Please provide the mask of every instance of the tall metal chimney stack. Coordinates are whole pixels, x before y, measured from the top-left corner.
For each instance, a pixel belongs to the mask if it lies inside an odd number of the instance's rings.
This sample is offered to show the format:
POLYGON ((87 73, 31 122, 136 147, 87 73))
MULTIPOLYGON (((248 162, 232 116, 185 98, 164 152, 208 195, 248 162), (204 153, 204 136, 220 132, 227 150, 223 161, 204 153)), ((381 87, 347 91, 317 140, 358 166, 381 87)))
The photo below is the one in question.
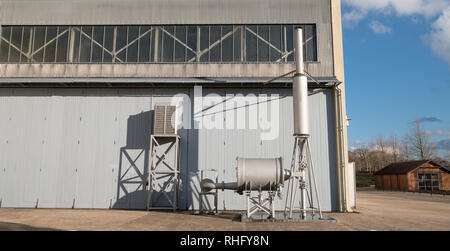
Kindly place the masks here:
POLYGON ((309 127, 308 97, 308 80, 304 70, 303 49, 303 30, 299 28, 295 30, 295 51, 296 69, 296 73, 293 79, 293 92, 294 114, 294 136, 306 136, 310 134, 309 127))
POLYGON ((295 141, 289 180, 284 215, 289 219, 293 219, 294 204, 297 190, 300 189, 300 219, 307 220, 307 199, 309 202, 309 207, 312 212, 311 219, 315 219, 315 210, 318 209, 319 213, 319 219, 322 219, 322 212, 320 206, 320 202, 314 170, 313 166, 309 141, 310 135, 309 125, 308 98, 308 79, 305 73, 303 55, 303 31, 301 28, 295 29, 295 49, 296 71, 293 80, 294 125, 294 133, 295 141), (317 208, 313 205, 317 202, 317 208))

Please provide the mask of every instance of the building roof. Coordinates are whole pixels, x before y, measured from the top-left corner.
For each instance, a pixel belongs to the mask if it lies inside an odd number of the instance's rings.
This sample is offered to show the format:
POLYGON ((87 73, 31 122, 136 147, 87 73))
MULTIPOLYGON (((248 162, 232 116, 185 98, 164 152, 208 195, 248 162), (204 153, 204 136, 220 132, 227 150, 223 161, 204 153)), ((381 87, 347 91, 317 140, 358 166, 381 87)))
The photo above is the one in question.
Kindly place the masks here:
POLYGON ((450 172, 450 162, 445 160, 435 160, 434 162, 438 164, 448 172, 450 172))
POLYGON ((429 160, 422 160, 418 161, 413 161, 405 162, 393 163, 378 171, 373 175, 378 175, 399 174, 407 174, 415 170, 423 165, 427 163, 431 163, 437 166, 442 169, 442 166, 441 166, 434 162, 429 160))

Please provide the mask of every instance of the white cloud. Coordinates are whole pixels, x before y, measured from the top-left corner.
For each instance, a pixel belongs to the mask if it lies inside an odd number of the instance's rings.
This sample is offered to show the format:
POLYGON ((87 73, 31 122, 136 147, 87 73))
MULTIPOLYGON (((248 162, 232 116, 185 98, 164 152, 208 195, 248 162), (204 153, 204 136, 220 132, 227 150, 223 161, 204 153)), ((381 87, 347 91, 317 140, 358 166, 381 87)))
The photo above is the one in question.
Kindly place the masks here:
POLYGON ((348 28, 351 28, 355 26, 363 19, 364 19, 367 14, 368 13, 357 9, 354 9, 349 12, 345 13, 344 12, 342 17, 344 25, 344 26, 348 28))
POLYGON ((366 14, 370 11, 375 11, 382 12, 387 14, 394 13, 401 16, 408 15, 419 15, 423 16, 427 18, 431 18, 435 16, 440 14, 442 10, 450 5, 450 0, 343 0, 343 3, 356 9, 361 13, 366 14))
POLYGON ((423 41, 430 46, 434 54, 444 60, 450 65, 450 6, 443 11, 441 16, 433 23, 432 28, 432 32, 429 34, 423 37, 423 41))
POLYGON ((371 21, 370 27, 373 31, 374 33, 379 34, 388 34, 392 33, 392 29, 391 28, 386 26, 380 22, 378 21, 373 21, 372 23, 371 21))
POLYGON ((425 131, 427 135, 434 136, 450 136, 450 130, 440 129, 436 129, 438 130, 429 130, 425 131))
MULTIPOLYGON (((374 12, 383 13, 387 15, 409 16, 416 20, 418 15, 432 21, 431 33, 422 36, 423 42, 429 46, 434 54, 444 60, 450 65, 450 0, 343 0, 344 5, 351 7, 350 11, 343 14, 343 22, 345 27, 350 28, 355 26, 368 15, 369 12, 374 12)), ((382 34, 391 33, 390 27, 385 27, 389 29, 384 29, 382 23, 372 22, 370 27, 375 33, 382 34)))

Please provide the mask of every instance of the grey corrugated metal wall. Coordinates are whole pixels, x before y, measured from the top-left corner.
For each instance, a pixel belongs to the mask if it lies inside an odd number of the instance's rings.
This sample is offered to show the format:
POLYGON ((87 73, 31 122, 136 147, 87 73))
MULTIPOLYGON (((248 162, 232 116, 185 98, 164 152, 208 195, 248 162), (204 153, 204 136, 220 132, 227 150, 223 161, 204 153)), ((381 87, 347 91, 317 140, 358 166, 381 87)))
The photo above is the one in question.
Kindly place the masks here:
MULTIPOLYGON (((0 198, 3 207, 74 208, 144 208, 143 177, 148 166, 148 140, 153 106, 158 103, 168 103, 173 94, 184 93, 194 97, 193 88, 177 89, 5 89, 0 89, 0 198)), ((203 95, 210 93, 220 94, 219 99, 225 99, 226 94, 268 93, 280 95, 280 137, 272 141, 261 141, 259 130, 179 130, 182 140, 181 146, 182 192, 180 196, 180 207, 189 209, 198 208, 198 169, 218 168, 220 180, 235 181, 235 157, 283 157, 285 167, 289 168, 293 145, 292 130, 292 99, 290 89, 203 89, 203 95)), ((333 102, 332 91, 328 90, 315 90, 311 95, 311 118, 313 155, 320 184, 321 202, 325 210, 337 210, 336 171, 333 102)), ((244 198, 232 192, 219 192, 219 208, 231 210, 245 208, 244 198)), ((225 108, 216 108, 215 112, 223 112, 225 108)), ((283 204, 279 200, 278 209, 283 204)), ((258 104, 258 109, 264 104, 258 104)))
POLYGON ((329 13, 323 13, 324 9, 330 10, 330 0, 205 0, 74 0, 0 0, 0 23, 6 25, 107 25, 166 24, 252 24, 267 23, 268 21, 286 23, 306 23, 329 22, 329 13))

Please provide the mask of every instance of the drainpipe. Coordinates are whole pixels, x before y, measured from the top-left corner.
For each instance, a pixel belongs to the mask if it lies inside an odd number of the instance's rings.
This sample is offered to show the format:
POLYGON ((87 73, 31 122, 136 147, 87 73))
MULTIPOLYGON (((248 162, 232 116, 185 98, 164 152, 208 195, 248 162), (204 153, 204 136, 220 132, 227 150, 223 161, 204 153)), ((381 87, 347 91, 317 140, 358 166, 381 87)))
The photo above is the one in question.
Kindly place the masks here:
POLYGON ((337 110, 338 108, 338 113, 336 117, 336 121, 338 133, 338 156, 339 154, 338 161, 339 162, 338 167, 339 168, 338 172, 341 176, 338 183, 339 183, 342 201, 341 202, 341 212, 350 212, 348 205, 347 191, 347 187, 348 181, 346 164, 347 162, 346 158, 344 142, 345 142, 344 136, 344 132, 345 120, 343 112, 343 105, 342 91, 338 86, 343 83, 341 82, 334 85, 335 92, 337 96, 337 100, 336 104, 338 105, 337 110))

